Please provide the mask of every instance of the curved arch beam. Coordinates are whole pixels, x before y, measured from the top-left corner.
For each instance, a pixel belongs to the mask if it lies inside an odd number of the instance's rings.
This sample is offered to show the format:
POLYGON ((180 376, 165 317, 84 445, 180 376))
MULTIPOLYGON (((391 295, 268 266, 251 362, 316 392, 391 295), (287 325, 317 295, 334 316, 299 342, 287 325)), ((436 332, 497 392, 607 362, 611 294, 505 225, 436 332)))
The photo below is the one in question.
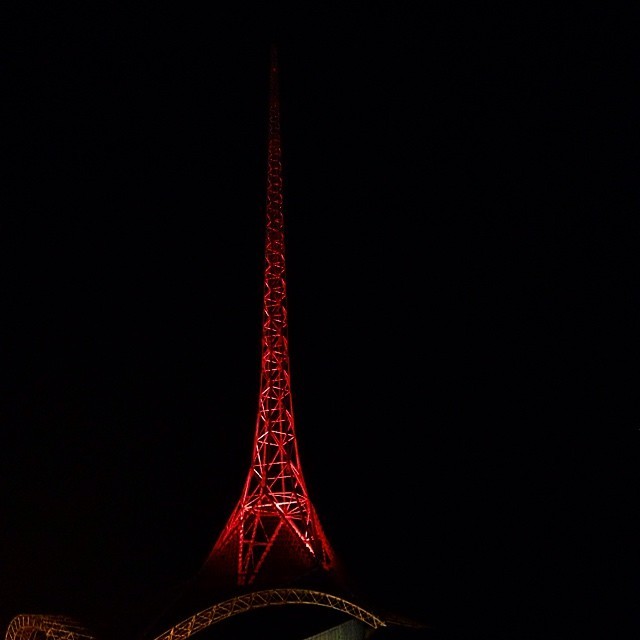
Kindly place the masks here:
POLYGON ((22 614, 14 617, 11 621, 5 635, 5 640, 96 640, 86 629, 73 619, 65 616, 43 615, 30 615, 22 614))
POLYGON ((228 618, 250 610, 271 606, 295 604, 303 604, 327 607, 345 613, 375 629, 386 625, 385 621, 369 611, 342 598, 318 591, 290 588, 292 589, 273 589, 258 591, 235 597, 205 609, 178 623, 158 636, 153 640, 184 640, 214 624, 228 618))

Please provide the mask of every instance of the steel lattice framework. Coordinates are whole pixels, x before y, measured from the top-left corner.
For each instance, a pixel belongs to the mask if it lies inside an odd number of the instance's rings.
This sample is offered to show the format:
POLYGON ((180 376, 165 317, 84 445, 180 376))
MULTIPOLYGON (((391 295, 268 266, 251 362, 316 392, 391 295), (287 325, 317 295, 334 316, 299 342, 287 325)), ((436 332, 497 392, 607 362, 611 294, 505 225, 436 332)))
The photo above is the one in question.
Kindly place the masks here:
POLYGON ((318 591, 299 589, 271 589, 267 590, 256 591, 221 602, 199 612, 175 625, 155 638, 155 640, 184 640, 214 624, 231 617, 252 610, 272 606, 284 605, 303 604, 327 607, 347 614, 374 629, 387 625, 384 621, 372 613, 353 603, 339 597, 318 591))
MULTIPOLYGON (((228 589, 240 588, 240 594, 203 609, 160 633, 152 640, 184 640, 218 622, 247 611, 271 606, 303 604, 330 608, 348 615, 375 629, 401 623, 381 618, 372 612, 343 598, 325 591, 302 588, 279 588, 311 574, 329 575, 331 584, 341 585, 342 577, 334 552, 327 539, 307 491, 301 468, 295 430, 291 391, 287 320, 283 202, 282 155, 280 129, 280 108, 276 52, 272 47, 270 69, 265 258, 260 388, 251 466, 238 502, 203 566, 199 577, 214 577, 212 581, 228 589)), ((18 615, 13 618, 5 634, 5 640, 95 640, 94 636, 73 619, 63 616, 41 615, 18 615)))
POLYGON ((15 616, 10 622, 5 635, 5 640, 95 640, 93 635, 83 626, 73 619, 65 616, 53 615, 30 615, 24 614, 15 616))
POLYGON ((205 563, 204 570, 230 576, 236 585, 243 586, 261 583, 260 576, 282 577, 281 573, 299 575, 318 568, 329 572, 336 568, 335 555, 327 540, 309 497, 301 469, 295 431, 291 392, 286 299, 282 156, 280 128, 280 105, 276 53, 272 47, 270 72, 266 225, 261 374, 258 411, 253 446, 252 464, 239 501, 205 563))

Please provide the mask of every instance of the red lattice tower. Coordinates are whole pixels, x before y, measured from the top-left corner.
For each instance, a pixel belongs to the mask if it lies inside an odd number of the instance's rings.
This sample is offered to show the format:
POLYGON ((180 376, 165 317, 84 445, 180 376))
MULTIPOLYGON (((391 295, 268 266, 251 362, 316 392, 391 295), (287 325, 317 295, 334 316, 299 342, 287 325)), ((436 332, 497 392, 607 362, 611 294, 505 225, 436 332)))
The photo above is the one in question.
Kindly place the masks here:
POLYGON ((287 334, 287 318, 283 216, 283 185, 281 156, 280 109, 276 52, 272 47, 270 72, 266 230, 261 372, 258 413, 253 445, 252 463, 239 501, 203 567, 203 573, 210 578, 240 587, 262 584, 281 584, 314 574, 337 574, 336 560, 309 497, 301 469, 295 431, 290 380, 290 367, 287 334))

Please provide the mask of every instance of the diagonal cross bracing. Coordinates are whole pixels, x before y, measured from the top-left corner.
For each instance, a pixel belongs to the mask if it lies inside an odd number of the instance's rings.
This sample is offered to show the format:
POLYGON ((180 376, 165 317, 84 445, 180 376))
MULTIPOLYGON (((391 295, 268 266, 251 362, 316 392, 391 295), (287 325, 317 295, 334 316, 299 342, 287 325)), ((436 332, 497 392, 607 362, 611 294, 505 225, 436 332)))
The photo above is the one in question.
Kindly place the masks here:
POLYGON ((300 464, 296 437, 291 393, 285 274, 285 242, 284 233, 282 155, 280 128, 280 108, 277 59, 271 51, 268 131, 265 254, 261 370, 257 417, 253 445, 251 466, 239 501, 205 563, 204 570, 231 575, 236 586, 252 585, 261 578, 269 578, 269 572, 284 570, 289 574, 306 574, 315 567, 327 571, 335 566, 334 554, 323 532, 307 491, 300 464))

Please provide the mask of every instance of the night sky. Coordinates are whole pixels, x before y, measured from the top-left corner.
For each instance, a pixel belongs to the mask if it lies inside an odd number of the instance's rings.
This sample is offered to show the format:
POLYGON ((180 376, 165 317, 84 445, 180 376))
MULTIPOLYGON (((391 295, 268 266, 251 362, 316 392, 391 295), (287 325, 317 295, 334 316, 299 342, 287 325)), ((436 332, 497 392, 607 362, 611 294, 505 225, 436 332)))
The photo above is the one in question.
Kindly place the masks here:
POLYGON ((637 510, 640 480, 638 186, 638 14, 585 6, 541 8, 430 2, 422 12, 392 3, 306 7, 267 4, 229 9, 138 2, 126 7, 47 3, 6 13, 7 33, 1 64, 3 178, 1 182, 0 619, 2 631, 18 613, 68 613, 105 634, 134 637, 150 604, 198 571, 238 498, 250 463, 259 378, 263 259, 269 44, 276 41, 280 57, 290 355, 297 435, 306 483, 328 536, 347 568, 386 607, 433 624, 442 638, 636 638, 640 630, 637 510))

